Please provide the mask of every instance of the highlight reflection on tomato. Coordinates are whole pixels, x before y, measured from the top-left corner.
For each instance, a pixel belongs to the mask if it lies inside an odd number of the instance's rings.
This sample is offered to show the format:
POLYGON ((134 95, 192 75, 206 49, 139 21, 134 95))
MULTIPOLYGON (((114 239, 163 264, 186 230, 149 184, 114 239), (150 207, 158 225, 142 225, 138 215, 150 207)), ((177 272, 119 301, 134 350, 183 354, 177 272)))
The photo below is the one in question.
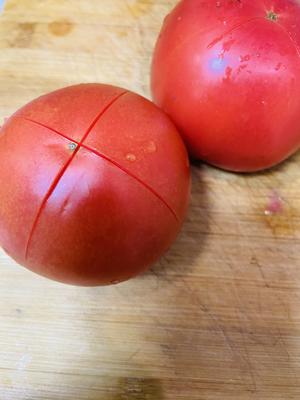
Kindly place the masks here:
POLYGON ((135 94, 119 88, 97 84, 85 84, 62 89, 37 99, 21 109, 6 122, 0 132, 0 244, 17 262, 42 275, 65 283, 95 286, 123 281, 145 270, 165 252, 175 239, 184 219, 188 203, 190 180, 187 153, 178 132, 168 117, 149 101, 135 94))
POLYGON ((255 171, 270 167, 282 161, 299 149, 300 140, 300 4, 293 0, 182 0, 166 19, 157 44, 153 60, 152 75, 152 89, 155 101, 160 106, 170 115, 182 134, 192 157, 204 160, 219 167, 236 171, 255 171))

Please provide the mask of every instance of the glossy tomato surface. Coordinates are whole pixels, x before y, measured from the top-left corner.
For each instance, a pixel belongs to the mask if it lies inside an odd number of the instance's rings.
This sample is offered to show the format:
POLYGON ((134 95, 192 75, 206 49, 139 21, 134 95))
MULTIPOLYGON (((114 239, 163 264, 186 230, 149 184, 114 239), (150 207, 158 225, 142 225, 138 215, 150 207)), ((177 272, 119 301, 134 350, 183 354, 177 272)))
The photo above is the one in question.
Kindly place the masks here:
POLYGON ((169 114, 182 133, 192 157, 204 160, 219 167, 235 171, 255 171, 270 167, 282 161, 299 149, 300 140, 300 3, 290 0, 182 0, 166 19, 156 46, 152 69, 152 89, 155 102, 169 114))
POLYGON ((42 97, 23 107, 6 122, 0 132, 0 244, 8 254, 25 267, 51 279, 78 285, 103 285, 123 281, 145 270, 167 250, 177 236, 184 219, 188 203, 190 184, 188 157, 183 143, 175 127, 168 117, 149 101, 135 94, 119 88, 97 84, 85 84, 59 90, 42 97))

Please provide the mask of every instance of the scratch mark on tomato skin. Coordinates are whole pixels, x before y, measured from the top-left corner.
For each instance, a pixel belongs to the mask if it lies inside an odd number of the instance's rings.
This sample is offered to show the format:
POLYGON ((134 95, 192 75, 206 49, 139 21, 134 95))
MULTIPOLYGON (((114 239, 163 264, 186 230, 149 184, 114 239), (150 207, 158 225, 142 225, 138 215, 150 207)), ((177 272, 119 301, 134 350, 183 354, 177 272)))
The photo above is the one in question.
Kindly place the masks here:
POLYGON ((264 17, 254 17, 241 22, 238 24, 234 26, 229 30, 225 32, 221 35, 216 38, 211 42, 207 45, 207 49, 211 49, 213 47, 221 41, 228 35, 239 28, 253 21, 260 20, 264 19, 262 18, 264 17))

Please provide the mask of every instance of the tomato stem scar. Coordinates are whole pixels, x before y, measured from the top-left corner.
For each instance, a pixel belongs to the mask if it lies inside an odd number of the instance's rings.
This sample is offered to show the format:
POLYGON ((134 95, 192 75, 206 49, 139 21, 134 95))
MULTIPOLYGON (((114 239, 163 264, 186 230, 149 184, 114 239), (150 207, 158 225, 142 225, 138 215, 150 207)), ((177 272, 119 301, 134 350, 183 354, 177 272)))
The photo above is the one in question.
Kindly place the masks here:
POLYGON ((77 143, 72 142, 68 144, 68 148, 72 151, 75 151, 78 145, 77 144, 77 143))
POLYGON ((278 14, 277 15, 274 11, 271 11, 267 12, 267 19, 271 20, 272 21, 277 21, 279 17, 278 14))

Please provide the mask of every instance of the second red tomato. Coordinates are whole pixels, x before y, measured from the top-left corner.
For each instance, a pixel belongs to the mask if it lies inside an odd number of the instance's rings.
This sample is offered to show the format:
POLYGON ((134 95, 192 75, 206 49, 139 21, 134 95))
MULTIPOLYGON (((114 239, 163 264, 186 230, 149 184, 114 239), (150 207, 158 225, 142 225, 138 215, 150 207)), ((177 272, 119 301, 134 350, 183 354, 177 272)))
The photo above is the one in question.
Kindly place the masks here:
POLYGON ((204 160, 219 167, 236 171, 255 171, 270 167, 282 161, 299 149, 300 140, 300 6, 295 0, 225 0, 215 1, 183 0, 166 19, 154 54, 152 74, 152 88, 155 101, 170 115, 181 131, 192 157, 204 160))

